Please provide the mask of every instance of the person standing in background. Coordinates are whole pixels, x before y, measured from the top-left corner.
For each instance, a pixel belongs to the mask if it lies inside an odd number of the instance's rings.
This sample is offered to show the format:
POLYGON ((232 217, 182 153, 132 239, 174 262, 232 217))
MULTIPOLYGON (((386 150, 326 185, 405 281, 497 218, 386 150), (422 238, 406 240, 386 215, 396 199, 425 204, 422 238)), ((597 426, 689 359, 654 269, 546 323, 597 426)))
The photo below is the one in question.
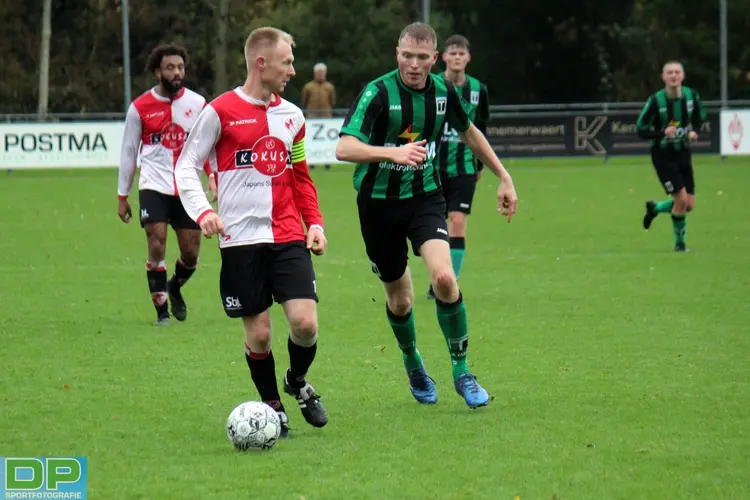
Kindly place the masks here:
MULTIPOLYGON (((323 62, 319 62, 313 66, 314 74, 314 79, 308 82, 302 89, 301 102, 301 106, 305 113, 307 118, 329 118, 333 116, 333 110, 335 106, 336 98, 335 86, 331 82, 327 81, 327 67, 323 62)), ((331 169, 330 164, 326 164, 324 168, 331 169)), ((314 169, 314 164, 309 166, 314 169)))

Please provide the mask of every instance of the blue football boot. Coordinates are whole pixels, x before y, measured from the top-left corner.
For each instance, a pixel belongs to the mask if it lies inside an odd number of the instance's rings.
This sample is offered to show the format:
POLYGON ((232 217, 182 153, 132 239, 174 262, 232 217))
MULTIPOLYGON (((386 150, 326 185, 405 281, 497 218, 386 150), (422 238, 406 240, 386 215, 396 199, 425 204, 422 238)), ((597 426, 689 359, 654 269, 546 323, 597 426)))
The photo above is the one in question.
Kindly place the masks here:
POLYGON ((475 376, 469 373, 465 373, 454 381, 455 388, 458 394, 464 398, 467 405, 472 409, 487 405, 489 402, 489 396, 486 390, 479 385, 475 376))
POLYGON ((419 403, 431 405, 437 403, 438 398, 434 382, 427 373, 424 367, 412 370, 407 370, 411 392, 414 397, 419 403))

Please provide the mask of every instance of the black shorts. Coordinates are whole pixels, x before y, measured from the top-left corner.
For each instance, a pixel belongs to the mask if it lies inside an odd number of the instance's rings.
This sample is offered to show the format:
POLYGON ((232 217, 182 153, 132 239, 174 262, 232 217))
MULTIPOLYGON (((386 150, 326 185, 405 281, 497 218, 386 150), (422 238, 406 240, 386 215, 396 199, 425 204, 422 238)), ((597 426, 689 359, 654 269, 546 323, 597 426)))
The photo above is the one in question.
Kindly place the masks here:
POLYGON ((680 191, 684 187, 688 194, 695 194, 695 188, 692 161, 692 156, 690 150, 685 149, 677 151, 671 151, 659 149, 652 149, 651 153, 652 161, 658 177, 667 194, 674 194, 680 191))
POLYGON ((221 248, 220 292, 225 313, 231 318, 254 316, 263 312, 271 306, 274 299, 280 304, 292 299, 311 299, 317 301, 315 277, 310 252, 302 241, 276 244, 267 243, 221 248))
POLYGON ((441 189, 426 194, 407 199, 399 200, 369 199, 358 196, 357 200, 361 232, 365 245, 367 255, 372 265, 372 271, 384 282, 393 282, 402 277, 407 267, 408 253, 408 245, 407 240, 411 242, 413 253, 418 257, 421 244, 432 239, 449 240, 446 219, 446 204, 441 189))
POLYGON ((169 223, 173 229, 189 229, 200 230, 199 225, 192 220, 185 210, 179 198, 180 197, 168 195, 151 190, 139 190, 140 219, 141 227, 151 223, 169 223))
POLYGON ((449 177, 446 172, 440 171, 440 178, 447 207, 447 212, 461 212, 467 215, 471 213, 471 208, 476 187, 477 179, 477 175, 463 175, 455 177, 449 177))

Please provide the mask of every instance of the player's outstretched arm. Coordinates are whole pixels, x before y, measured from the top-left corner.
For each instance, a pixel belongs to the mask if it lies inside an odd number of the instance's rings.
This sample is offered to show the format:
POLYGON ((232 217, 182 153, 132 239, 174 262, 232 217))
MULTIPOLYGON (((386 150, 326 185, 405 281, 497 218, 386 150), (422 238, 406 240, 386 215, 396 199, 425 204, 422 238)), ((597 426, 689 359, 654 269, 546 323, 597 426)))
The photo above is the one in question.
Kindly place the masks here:
MULTIPOLYGON (((486 86, 483 83, 480 88, 480 93, 479 102, 474 123, 481 133, 486 136, 486 130, 490 117, 490 112, 488 90, 486 86)), ((481 160, 477 160, 478 164, 478 175, 480 177, 484 166, 481 160)))
POLYGON ((175 181, 181 202, 189 216, 200 225, 205 236, 209 237, 215 234, 223 234, 223 224, 214 212, 208 199, 203 189, 200 176, 205 164, 211 156, 221 131, 221 125, 218 115, 212 106, 206 106, 199 116, 179 157, 175 167, 175 181))
POLYGON ((355 163, 366 163, 387 161, 398 164, 414 166, 415 167, 424 162, 426 155, 425 140, 423 140, 397 147, 372 146, 362 142, 359 138, 353 136, 345 135, 338 141, 336 152, 336 156, 339 161, 355 163))
POLYGON ((518 201, 513 182, 511 176, 504 167, 484 135, 474 124, 470 124, 468 128, 463 132, 459 134, 462 140, 479 160, 499 178, 501 182, 497 192, 498 200, 498 210, 508 217, 509 223, 516 211, 518 201))
POLYGON ((511 177, 500 161, 484 135, 474 124, 470 124, 469 128, 464 132, 459 134, 463 142, 465 142, 475 156, 497 176, 503 182, 513 183, 511 177))
POLYGON ((135 106, 131 104, 128 109, 125 122, 121 149, 118 178, 118 214, 122 221, 128 223, 132 215, 130 206, 128 201, 128 197, 131 190, 137 166, 137 157, 142 135, 142 125, 140 116, 135 106))
POLYGON ((292 165, 295 182, 294 186, 295 202, 307 229, 306 246, 316 255, 323 255, 327 246, 327 240, 324 234, 323 225, 323 218, 320 210, 316 188, 310 176, 306 160, 305 143, 306 128, 304 122, 293 142, 292 151, 292 165))

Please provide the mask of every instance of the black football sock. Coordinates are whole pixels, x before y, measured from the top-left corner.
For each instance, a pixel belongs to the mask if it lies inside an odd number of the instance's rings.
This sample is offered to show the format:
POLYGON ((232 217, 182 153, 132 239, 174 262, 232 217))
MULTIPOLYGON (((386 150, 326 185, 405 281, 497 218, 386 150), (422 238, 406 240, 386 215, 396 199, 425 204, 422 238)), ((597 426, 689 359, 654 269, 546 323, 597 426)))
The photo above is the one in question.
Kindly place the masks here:
POLYGON ((168 314, 167 310, 168 306, 167 301, 167 274, 165 262, 163 261, 157 263, 147 262, 146 266, 147 272, 147 278, 149 289, 153 303, 159 315, 168 314))
POLYGON ((285 411, 281 403, 278 389, 275 368, 275 363, 272 351, 270 350, 264 353, 258 353, 251 351, 249 347, 245 346, 245 357, 254 383, 262 401, 278 411, 285 411))
POLYGON ((317 349, 317 334, 310 338, 297 337, 293 332, 290 332, 288 343, 288 348, 290 363, 288 382, 292 387, 301 388, 305 383, 305 377, 315 357, 317 349))
POLYGON ((194 273, 196 269, 197 265, 197 261, 192 267, 188 266, 183 262, 182 258, 178 258, 176 262, 175 268, 175 272, 172 277, 171 281, 176 284, 178 288, 182 287, 190 278, 194 273))

